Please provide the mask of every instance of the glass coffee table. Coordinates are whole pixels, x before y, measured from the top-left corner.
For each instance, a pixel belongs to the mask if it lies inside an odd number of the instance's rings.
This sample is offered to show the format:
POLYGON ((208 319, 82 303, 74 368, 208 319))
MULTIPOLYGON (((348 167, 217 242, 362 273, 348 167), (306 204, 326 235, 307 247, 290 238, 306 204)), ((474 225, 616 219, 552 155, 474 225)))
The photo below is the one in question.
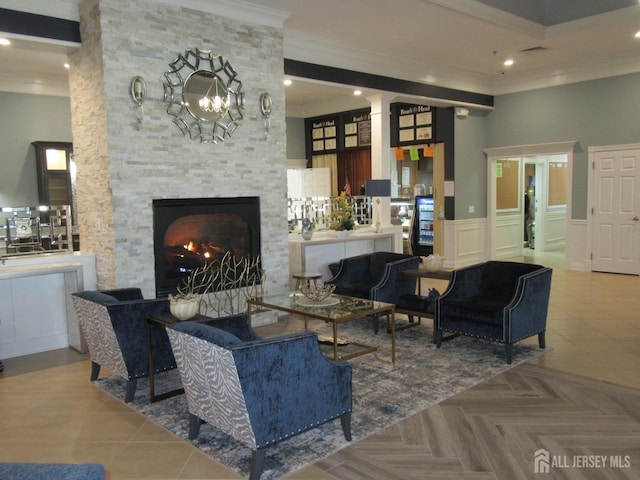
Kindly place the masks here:
POLYGON ((332 323, 333 331, 329 344, 330 348, 322 350, 331 360, 346 360, 365 354, 372 353, 381 362, 395 364, 395 304, 333 294, 322 302, 313 302, 299 292, 269 295, 247 299, 247 308, 249 319, 252 312, 261 309, 267 309, 280 311, 303 316, 306 330, 308 319, 316 319, 332 323), (338 324, 373 315, 386 315, 390 320, 391 342, 391 361, 380 358, 377 354, 377 347, 353 342, 342 344, 338 338, 338 324))

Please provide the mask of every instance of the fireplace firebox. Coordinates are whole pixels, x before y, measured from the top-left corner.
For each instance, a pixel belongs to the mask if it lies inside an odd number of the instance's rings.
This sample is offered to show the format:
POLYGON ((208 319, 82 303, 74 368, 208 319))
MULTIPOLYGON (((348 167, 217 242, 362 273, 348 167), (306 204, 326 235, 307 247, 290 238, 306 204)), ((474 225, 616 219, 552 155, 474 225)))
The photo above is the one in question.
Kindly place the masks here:
POLYGON ((231 197, 225 198, 153 199, 153 223, 156 293, 156 297, 164 297, 171 293, 175 293, 179 284, 195 269, 223 258, 225 254, 230 254, 236 259, 247 258, 252 259, 260 256, 261 247, 260 228, 260 212, 259 197, 231 197))

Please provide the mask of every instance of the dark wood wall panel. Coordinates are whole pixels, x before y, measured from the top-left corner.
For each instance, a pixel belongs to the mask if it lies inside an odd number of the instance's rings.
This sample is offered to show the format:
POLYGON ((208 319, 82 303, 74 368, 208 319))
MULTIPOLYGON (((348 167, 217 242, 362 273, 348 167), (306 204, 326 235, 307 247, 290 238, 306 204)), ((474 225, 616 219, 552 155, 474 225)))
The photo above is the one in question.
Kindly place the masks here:
POLYGON ((371 150, 358 150, 356 151, 340 152, 337 159, 338 177, 338 187, 339 192, 343 191, 348 177, 352 195, 358 195, 361 187, 367 179, 371 179, 371 150))

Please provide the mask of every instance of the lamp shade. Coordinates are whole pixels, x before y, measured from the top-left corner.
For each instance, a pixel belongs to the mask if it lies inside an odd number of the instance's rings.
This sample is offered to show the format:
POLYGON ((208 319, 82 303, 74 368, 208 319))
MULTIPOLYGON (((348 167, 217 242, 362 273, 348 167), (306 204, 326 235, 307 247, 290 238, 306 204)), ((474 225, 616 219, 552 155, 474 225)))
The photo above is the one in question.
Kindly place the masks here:
POLYGON ((391 181, 388 179, 370 179, 365 181, 365 195, 372 197, 391 197, 391 181))

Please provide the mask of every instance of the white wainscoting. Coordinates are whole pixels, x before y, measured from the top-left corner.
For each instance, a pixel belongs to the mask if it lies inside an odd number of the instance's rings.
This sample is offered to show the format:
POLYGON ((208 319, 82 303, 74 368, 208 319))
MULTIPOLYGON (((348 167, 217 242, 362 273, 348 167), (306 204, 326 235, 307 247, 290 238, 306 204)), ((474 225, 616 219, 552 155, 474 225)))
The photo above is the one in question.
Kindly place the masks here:
POLYGON ((484 218, 453 221, 444 221, 444 230, 443 255, 445 259, 444 267, 448 269, 458 268, 483 262, 487 260, 487 237, 486 232, 488 219, 484 218))
MULTIPOLYGON (((542 251, 552 251, 566 248, 566 209, 559 212, 548 211, 546 214, 545 225, 544 224, 545 232, 545 240, 542 251)), ((538 248, 538 244, 534 247, 538 248)))
POLYGON ((567 269, 571 270, 586 271, 591 271, 591 242, 589 229, 587 220, 571 220, 569 223, 569 229, 567 233, 566 264, 567 269))
POLYGON ((523 226, 521 222, 521 216, 519 213, 514 215, 500 215, 496 217, 496 224, 494 233, 495 251, 495 259, 500 259, 509 258, 522 255, 523 239, 523 226))

